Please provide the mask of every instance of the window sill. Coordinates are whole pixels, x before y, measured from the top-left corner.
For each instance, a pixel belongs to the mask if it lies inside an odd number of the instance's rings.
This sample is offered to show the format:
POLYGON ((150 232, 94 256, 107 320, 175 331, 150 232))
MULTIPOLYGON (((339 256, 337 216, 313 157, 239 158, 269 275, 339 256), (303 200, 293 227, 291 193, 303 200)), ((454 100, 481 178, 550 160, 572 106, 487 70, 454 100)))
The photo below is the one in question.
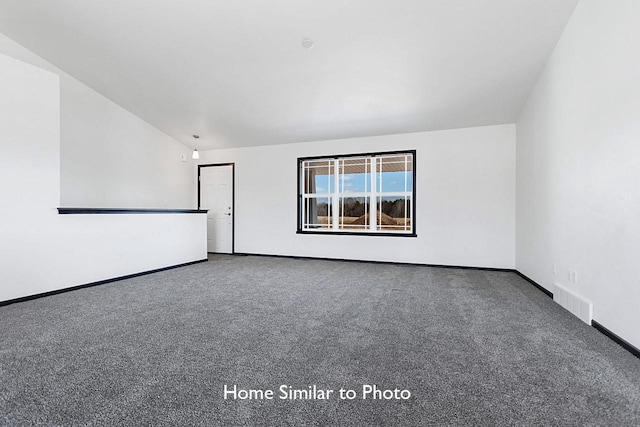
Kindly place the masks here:
POLYGON ((301 230, 297 230, 296 234, 326 235, 329 235, 333 236, 337 235, 360 236, 387 237, 417 237, 417 233, 403 233, 381 232, 364 232, 342 231, 323 231, 301 230))

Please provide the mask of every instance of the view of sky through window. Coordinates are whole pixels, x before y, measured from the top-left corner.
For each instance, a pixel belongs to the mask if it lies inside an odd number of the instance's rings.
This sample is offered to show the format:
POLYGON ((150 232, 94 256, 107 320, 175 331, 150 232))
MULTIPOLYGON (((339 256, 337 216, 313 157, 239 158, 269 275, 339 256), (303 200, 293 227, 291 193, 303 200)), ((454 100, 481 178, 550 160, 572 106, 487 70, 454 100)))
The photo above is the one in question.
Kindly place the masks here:
MULTIPOLYGON (((407 181, 406 191, 412 191, 412 171, 402 172, 386 172, 382 173, 382 188, 379 188, 378 191, 387 192, 405 192, 405 178, 407 181)), ((341 192, 350 193, 362 193, 370 191, 370 174, 366 173, 360 173, 356 174, 346 174, 340 175, 340 188, 341 192)), ((333 175, 315 175, 316 193, 328 193, 332 192, 333 186, 333 175)))

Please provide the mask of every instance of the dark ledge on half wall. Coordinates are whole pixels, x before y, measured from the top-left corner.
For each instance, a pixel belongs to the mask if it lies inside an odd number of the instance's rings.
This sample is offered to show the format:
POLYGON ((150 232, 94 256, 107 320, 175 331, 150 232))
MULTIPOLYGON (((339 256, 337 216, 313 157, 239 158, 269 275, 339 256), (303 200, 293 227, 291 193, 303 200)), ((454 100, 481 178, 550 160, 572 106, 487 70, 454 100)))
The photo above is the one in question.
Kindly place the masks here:
POLYGON ((58 214, 182 214, 203 213, 207 213, 207 210, 183 209, 162 209, 140 208, 78 208, 58 207, 58 214))

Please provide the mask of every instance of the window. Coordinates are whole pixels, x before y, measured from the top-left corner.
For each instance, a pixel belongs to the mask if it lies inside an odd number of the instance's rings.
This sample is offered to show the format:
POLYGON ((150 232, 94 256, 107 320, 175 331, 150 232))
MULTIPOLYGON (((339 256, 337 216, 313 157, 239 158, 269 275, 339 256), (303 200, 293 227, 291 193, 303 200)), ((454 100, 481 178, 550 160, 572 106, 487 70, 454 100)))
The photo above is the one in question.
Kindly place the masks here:
POLYGON ((330 233, 353 234, 415 235, 415 151, 397 152, 309 158, 298 158, 299 202, 298 233, 330 233))

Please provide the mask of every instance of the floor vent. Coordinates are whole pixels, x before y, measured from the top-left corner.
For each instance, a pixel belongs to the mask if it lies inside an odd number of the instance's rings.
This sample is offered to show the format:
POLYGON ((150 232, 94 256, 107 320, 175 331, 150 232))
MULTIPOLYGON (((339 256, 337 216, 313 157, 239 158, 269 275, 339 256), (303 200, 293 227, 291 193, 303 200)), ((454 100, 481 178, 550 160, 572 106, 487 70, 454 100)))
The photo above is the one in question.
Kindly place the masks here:
POLYGON ((587 300, 560 285, 556 284, 556 288, 553 297, 554 301, 569 311, 584 322, 591 325, 593 314, 593 304, 587 300))

